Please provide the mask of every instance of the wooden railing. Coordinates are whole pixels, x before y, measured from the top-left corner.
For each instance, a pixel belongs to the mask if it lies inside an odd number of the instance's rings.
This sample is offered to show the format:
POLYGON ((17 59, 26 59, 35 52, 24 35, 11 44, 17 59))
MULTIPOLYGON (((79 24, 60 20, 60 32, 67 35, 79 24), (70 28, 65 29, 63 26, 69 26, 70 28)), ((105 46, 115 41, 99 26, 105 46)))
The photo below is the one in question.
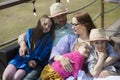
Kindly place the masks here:
POLYGON ((0 3, 0 10, 11 7, 16 5, 30 1, 33 1, 31 0, 9 0, 1 2, 0 3))

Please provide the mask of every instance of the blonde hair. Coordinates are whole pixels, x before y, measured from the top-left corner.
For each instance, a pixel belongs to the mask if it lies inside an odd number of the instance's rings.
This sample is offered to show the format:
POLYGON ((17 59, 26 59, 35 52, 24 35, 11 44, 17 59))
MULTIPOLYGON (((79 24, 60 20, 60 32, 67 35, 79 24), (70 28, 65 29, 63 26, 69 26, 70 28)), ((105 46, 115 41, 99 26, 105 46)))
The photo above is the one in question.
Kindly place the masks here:
POLYGON ((82 46, 87 45, 88 47, 88 43, 86 42, 80 42, 82 43, 76 42, 78 43, 74 44, 74 46, 72 50, 75 51, 77 51, 80 46, 82 46))

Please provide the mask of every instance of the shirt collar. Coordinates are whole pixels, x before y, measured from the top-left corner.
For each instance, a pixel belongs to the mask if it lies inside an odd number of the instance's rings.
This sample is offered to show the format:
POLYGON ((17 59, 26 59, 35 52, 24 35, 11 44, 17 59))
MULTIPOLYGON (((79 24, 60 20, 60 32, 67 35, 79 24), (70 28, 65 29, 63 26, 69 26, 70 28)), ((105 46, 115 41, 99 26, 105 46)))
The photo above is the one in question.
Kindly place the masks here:
POLYGON ((66 27, 67 24, 63 25, 65 26, 60 26, 56 25, 55 28, 56 29, 67 29, 67 25, 66 27))

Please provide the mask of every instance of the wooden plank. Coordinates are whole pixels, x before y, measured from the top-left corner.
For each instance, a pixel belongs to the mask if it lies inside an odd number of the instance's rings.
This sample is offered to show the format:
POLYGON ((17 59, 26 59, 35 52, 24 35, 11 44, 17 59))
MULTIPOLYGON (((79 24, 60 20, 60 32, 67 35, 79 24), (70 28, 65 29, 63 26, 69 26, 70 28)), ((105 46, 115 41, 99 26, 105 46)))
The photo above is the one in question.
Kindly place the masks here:
POLYGON ((30 1, 32 0, 8 0, 6 1, 0 2, 0 10, 11 7, 16 5, 30 1))
POLYGON ((120 43, 120 19, 118 19, 118 20, 107 28, 104 30, 106 30, 106 34, 109 36, 111 36, 111 37, 115 42, 120 43))
POLYGON ((104 2, 107 2, 120 4, 120 0, 104 0, 104 2))

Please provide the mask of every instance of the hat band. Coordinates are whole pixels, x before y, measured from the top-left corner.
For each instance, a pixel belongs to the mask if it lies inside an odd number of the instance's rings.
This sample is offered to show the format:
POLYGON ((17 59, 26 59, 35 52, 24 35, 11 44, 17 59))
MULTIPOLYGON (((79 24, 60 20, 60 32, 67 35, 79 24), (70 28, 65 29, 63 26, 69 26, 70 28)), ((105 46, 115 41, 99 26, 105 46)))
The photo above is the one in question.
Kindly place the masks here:
POLYGON ((52 15, 50 16, 54 16, 58 14, 63 14, 68 12, 68 10, 59 10, 61 11, 57 11, 56 13, 51 13, 52 15))
POLYGON ((101 40, 109 40, 105 37, 100 37, 102 38, 91 38, 90 41, 101 40))

